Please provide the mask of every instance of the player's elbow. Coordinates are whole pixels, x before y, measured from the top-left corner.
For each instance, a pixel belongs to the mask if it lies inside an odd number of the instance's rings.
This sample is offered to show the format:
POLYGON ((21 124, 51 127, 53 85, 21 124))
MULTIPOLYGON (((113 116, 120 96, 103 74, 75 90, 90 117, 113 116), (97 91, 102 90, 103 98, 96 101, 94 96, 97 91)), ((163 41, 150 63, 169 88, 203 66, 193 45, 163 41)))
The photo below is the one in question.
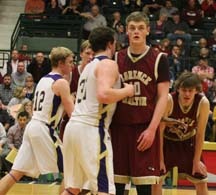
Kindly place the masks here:
POLYGON ((103 104, 107 104, 111 103, 110 100, 110 99, 109 95, 105 92, 99 92, 101 93, 97 93, 97 98, 98 102, 103 104))

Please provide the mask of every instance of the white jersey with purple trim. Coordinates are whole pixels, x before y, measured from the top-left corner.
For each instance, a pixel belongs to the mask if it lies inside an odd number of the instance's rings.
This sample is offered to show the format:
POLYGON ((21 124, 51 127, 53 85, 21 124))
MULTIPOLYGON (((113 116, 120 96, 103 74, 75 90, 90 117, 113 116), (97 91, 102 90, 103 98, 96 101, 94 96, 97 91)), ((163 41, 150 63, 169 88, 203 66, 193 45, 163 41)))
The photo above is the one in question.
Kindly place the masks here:
MULTIPOLYGON (((99 56, 94 58, 94 60, 87 65, 81 75, 79 80, 77 93, 75 107, 70 120, 73 120, 88 124, 88 125, 97 126, 102 125, 107 129, 109 126, 116 107, 116 103, 110 104, 100 104, 97 99, 96 90, 97 84, 95 75, 95 71, 97 64, 100 60, 106 59, 108 57, 103 56, 99 56)), ((113 87, 114 88, 119 88, 121 87, 120 76, 119 78, 113 87)))
POLYGON ((34 99, 33 111, 33 115, 32 118, 37 120, 42 121, 51 126, 55 128, 58 124, 61 119, 63 112, 63 106, 61 102, 61 98, 60 97, 55 95, 52 89, 52 86, 55 81, 62 78, 63 77, 59 74, 53 73, 52 72, 42 78, 37 85, 35 92, 34 99))

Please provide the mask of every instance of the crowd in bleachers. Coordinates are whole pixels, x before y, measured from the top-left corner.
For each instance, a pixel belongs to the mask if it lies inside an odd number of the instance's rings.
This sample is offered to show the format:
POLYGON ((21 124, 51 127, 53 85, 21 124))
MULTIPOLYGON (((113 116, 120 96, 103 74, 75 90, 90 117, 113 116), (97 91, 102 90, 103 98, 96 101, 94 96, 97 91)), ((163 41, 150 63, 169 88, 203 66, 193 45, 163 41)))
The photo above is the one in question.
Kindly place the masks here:
MULTIPOLYGON (((162 0, 115 0, 106 0, 102 1, 98 0, 26 0, 25 14, 43 14, 43 17, 73 16, 78 15, 85 18, 85 22, 83 28, 83 39, 87 39, 89 32, 94 28, 100 26, 109 26, 116 31, 117 43, 117 50, 124 48, 128 45, 125 22, 125 18, 127 14, 133 11, 141 11, 148 15, 150 20, 150 25, 149 44, 157 50, 161 51, 167 54, 169 59, 171 84, 170 89, 172 91, 172 84, 182 71, 191 71, 197 73, 202 80, 203 87, 203 91, 210 101, 212 113, 209 116, 209 121, 206 133, 206 140, 216 141, 216 128, 214 124, 216 119, 216 109, 214 109, 216 104, 216 81, 215 77, 216 59, 216 1, 212 0, 185 0, 180 1, 162 0)), ((41 77, 47 74, 51 69, 49 59, 44 55, 43 51, 38 51, 34 57, 28 55, 28 49, 31 50, 26 44, 21 47, 12 51, 10 59, 7 63, 7 72, 4 76, 0 74, 0 170, 6 171, 10 169, 8 162, 4 160, 6 156, 13 147, 19 149, 21 139, 23 135, 23 130, 32 113, 33 96, 35 87, 41 77)))

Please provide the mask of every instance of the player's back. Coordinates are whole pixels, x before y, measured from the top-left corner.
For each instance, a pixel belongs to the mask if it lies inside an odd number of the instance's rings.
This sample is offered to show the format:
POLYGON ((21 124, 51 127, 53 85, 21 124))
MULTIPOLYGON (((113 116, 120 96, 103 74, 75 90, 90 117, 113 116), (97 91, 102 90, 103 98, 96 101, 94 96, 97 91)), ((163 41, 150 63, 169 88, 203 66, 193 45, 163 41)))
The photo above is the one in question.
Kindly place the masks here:
POLYGON ((59 74, 49 73, 49 74, 45 76, 41 79, 37 85, 35 92, 33 110, 33 114, 32 118, 35 119, 42 121, 49 125, 53 126, 51 127, 56 127, 58 124, 61 118, 63 111, 63 106, 62 106, 60 97, 55 95, 52 89, 52 86, 55 81, 62 78, 63 77, 59 74))
MULTIPOLYGON (((97 62, 98 63, 105 57, 99 56, 101 57, 97 57, 91 62, 87 65, 81 75, 79 80, 77 93, 75 106, 74 110, 72 114, 71 120, 74 120, 82 122, 93 126, 97 126, 102 125, 106 127, 107 129, 109 125, 116 107, 116 103, 110 104, 102 104, 98 102, 97 95, 97 81, 95 75, 95 70, 97 66, 97 62)), ((120 88, 120 78, 113 87, 116 88, 120 88)))

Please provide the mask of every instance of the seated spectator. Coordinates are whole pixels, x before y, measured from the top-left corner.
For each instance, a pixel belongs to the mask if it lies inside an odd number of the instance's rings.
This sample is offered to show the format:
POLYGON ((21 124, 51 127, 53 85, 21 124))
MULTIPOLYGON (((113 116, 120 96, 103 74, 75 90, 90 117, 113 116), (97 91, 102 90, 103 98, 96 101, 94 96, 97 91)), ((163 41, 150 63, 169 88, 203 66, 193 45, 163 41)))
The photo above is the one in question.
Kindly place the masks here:
POLYGON ((214 73, 214 68, 210 66, 209 67, 209 62, 207 58, 200 58, 200 59, 197 65, 192 68, 192 72, 198 74, 200 77, 202 81, 202 85, 203 91, 206 95, 208 98, 208 90, 212 87, 213 83, 214 73))
POLYGON ((19 61, 18 65, 17 66, 17 71, 12 73, 11 75, 12 81, 12 83, 16 88, 17 86, 24 87, 25 85, 26 76, 27 77, 29 76, 32 75, 25 70, 25 65, 23 61, 19 61))
POLYGON ((174 81, 175 81, 180 74, 185 70, 185 63, 184 58, 181 54, 181 50, 179 46, 177 45, 173 45, 171 52, 171 54, 172 55, 168 56, 169 64, 171 66, 169 66, 171 74, 174 77, 172 78, 170 79, 174 81))
POLYGON ((24 85, 26 92, 26 98, 30 99, 28 100, 33 100, 34 95, 35 87, 34 81, 32 75, 28 75, 30 76, 27 76, 25 82, 25 87, 24 85))
POLYGON ((23 44, 20 49, 19 55, 18 58, 19 61, 23 61, 25 65, 25 69, 27 69, 27 65, 31 62, 31 57, 27 54, 28 48, 29 47, 25 44, 23 44))
POLYGON ((23 87, 16 87, 15 91, 14 92, 14 96, 10 101, 8 104, 8 107, 10 107, 15 105, 22 104, 30 100, 27 98, 26 97, 26 89, 23 87))
POLYGON ((25 11, 23 11, 27 14, 40 14, 44 13, 45 9, 45 2, 42 0, 27 0, 25 6, 25 11))
POLYGON ((116 39, 116 49, 117 51, 122 49, 126 47, 127 47, 128 43, 128 40, 127 35, 125 30, 125 26, 122 24, 121 24, 117 26, 116 39))
POLYGON ((207 39, 203 37, 199 39, 199 43, 198 46, 192 47, 191 52, 191 57, 199 57, 200 49, 203 48, 207 48, 207 39))
POLYGON ((81 12, 91 12, 92 7, 95 5, 99 6, 100 9, 101 4, 96 0, 87 0, 84 5, 83 11, 81 12))
POLYGON ((50 0, 50 1, 47 5, 45 9, 44 14, 47 16, 45 17, 52 18, 58 18, 59 14, 60 16, 62 12, 62 10, 58 5, 58 1, 56 0, 50 0))
POLYGON ((160 0, 146 0, 148 1, 143 1, 142 7, 143 6, 142 10, 145 14, 149 15, 150 14, 154 14, 154 15, 158 13, 163 6, 163 2, 160 0))
POLYGON ((14 72, 16 72, 19 59, 17 58, 19 58, 19 54, 18 50, 13 50, 11 54, 11 58, 10 59, 7 63, 7 73, 10 74, 14 72))
POLYGON ((170 43, 171 43, 169 39, 165 38, 161 40, 160 43, 155 45, 154 47, 157 51, 165 53, 169 56, 170 55, 171 55, 170 43))
POLYGON ((204 12, 204 17, 215 17, 216 8, 216 4, 215 0, 203 0, 201 4, 201 8, 204 12))
POLYGON ((202 10, 199 8, 196 0, 188 0, 187 5, 183 10, 182 13, 182 18, 185 22, 186 21, 190 28, 199 28, 201 27, 202 15, 202 10))
POLYGON ((16 87, 12 85, 12 82, 11 75, 6 73, 3 77, 3 82, 4 83, 0 84, 0 98, 4 106, 7 106, 9 102, 13 96, 15 88, 16 87))
POLYGON ((112 15, 112 17, 110 21, 109 22, 108 26, 109 26, 115 30, 116 31, 118 26, 124 23, 123 22, 121 19, 121 13, 119 11, 115 11, 112 15))
POLYGON ((20 147, 22 143, 24 133, 27 122, 28 122, 29 116, 27 112, 20 112, 17 117, 17 123, 10 127, 7 134, 7 146, 2 152, 0 156, 0 162, 1 160, 3 167, 1 168, 5 170, 3 171, 10 171, 12 164, 5 159, 6 157, 12 149, 14 149, 18 150, 20 147))
POLYGON ((167 16, 170 20, 172 17, 172 13, 179 11, 178 10, 178 8, 174 6, 173 5, 172 0, 165 0, 165 6, 160 9, 160 14, 162 14, 162 13, 167 15, 167 16))
MULTIPOLYGON (((143 4, 141 0, 123 0, 123 3, 126 13, 130 13, 136 11, 141 11, 143 6, 143 4)), ((146 11, 148 11, 147 9, 146 7, 146 11)))
POLYGON ((150 24, 150 38, 153 39, 160 39, 165 38, 164 28, 165 24, 167 21, 167 14, 165 12, 161 12, 159 16, 159 19, 155 21, 151 21, 150 24))
POLYGON ((0 122, 4 127, 7 132, 9 128, 11 125, 13 125, 14 122, 4 106, 3 105, 1 99, 0 101, 0 122))
POLYGON ((99 6, 95 5, 93 7, 92 5, 91 12, 89 13, 81 13, 81 16, 85 17, 86 18, 87 18, 86 22, 85 22, 83 27, 84 31, 83 34, 84 32, 83 36, 84 34, 84 39, 87 39, 90 33, 94 28, 103 26, 107 26, 107 22, 105 17, 100 13, 99 6))
POLYGON ((214 58, 215 56, 216 58, 216 28, 214 28, 213 32, 212 30, 213 37, 210 37, 208 40, 208 46, 211 50, 214 58))
POLYGON ((180 13, 178 11, 173 13, 172 14, 172 20, 169 20, 165 25, 164 29, 166 34, 167 34, 167 38, 168 38, 172 41, 176 40, 177 38, 181 38, 185 40, 186 44, 186 45, 189 49, 191 41, 191 35, 189 33, 189 27, 186 22, 182 21, 180 17, 180 13))
POLYGON ((80 6, 78 0, 70 0, 70 4, 62 11, 62 14, 66 16, 71 16, 80 15, 81 11, 82 11, 80 6))
POLYGON ((43 52, 37 52, 36 56, 28 66, 27 68, 27 72, 28 72, 33 76, 35 84, 36 83, 38 83, 38 82, 41 78, 42 77, 49 73, 51 70, 51 66, 49 60, 44 56, 43 52))
POLYGON ((22 105, 18 112, 18 113, 26 111, 24 112, 27 112, 29 115, 29 120, 28 120, 29 122, 31 118, 33 113, 33 102, 30 100, 28 101, 23 104, 22 105))

